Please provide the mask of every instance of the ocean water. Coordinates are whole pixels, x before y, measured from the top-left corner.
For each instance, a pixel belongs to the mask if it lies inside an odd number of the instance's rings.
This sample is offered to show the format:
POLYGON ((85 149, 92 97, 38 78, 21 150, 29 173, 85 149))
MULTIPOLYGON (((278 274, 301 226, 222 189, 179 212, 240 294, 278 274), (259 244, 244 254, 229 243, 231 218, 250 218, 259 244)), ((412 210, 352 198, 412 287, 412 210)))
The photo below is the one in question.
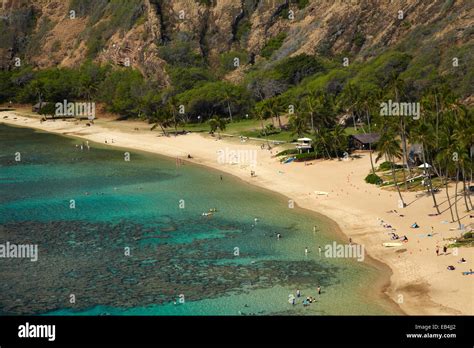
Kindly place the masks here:
POLYGON ((391 307, 383 300, 374 295, 374 285, 382 272, 367 262, 358 262, 353 259, 334 259, 319 255, 318 248, 334 242, 347 243, 335 230, 331 222, 320 216, 298 208, 290 208, 285 197, 254 187, 226 174, 188 163, 177 165, 175 160, 134 150, 106 148, 103 144, 90 143, 91 149, 75 147, 84 141, 21 128, 0 125, 0 243, 38 244, 38 262, 16 258, 0 258, 0 314, 72 315, 330 315, 391 314, 391 307), (304 296, 313 296, 317 301, 304 308, 301 297, 294 306, 288 302, 288 294, 296 294, 298 288, 304 296), (218 210, 211 216, 203 216, 211 207, 218 210), (130 161, 125 160, 125 151, 130 153, 130 161), (283 236, 279 241, 275 236, 278 232, 283 236), (322 294, 318 295, 316 289, 322 287, 322 294))

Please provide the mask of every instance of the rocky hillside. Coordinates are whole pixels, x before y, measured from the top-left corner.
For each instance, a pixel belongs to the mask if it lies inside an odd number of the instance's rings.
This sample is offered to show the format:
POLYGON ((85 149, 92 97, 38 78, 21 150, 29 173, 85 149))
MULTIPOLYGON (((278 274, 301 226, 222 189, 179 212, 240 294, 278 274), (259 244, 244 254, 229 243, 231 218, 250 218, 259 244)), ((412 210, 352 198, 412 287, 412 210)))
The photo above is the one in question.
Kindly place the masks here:
POLYGON ((131 65, 149 77, 155 76, 164 85, 170 84, 165 63, 189 48, 195 53, 195 59, 202 59, 209 67, 218 68, 222 63, 222 58, 227 52, 240 58, 241 65, 227 77, 238 78, 239 72, 260 61, 270 62, 301 53, 363 61, 375 56, 390 48, 399 47, 415 55, 419 54, 434 55, 441 59, 451 59, 454 49, 464 59, 472 59, 474 28, 474 0, 394 0, 390 1, 364 0, 110 0, 1 0, 0 17, 0 70, 13 68, 17 57, 28 64, 41 68, 57 66, 73 67, 88 59, 120 65, 131 65))

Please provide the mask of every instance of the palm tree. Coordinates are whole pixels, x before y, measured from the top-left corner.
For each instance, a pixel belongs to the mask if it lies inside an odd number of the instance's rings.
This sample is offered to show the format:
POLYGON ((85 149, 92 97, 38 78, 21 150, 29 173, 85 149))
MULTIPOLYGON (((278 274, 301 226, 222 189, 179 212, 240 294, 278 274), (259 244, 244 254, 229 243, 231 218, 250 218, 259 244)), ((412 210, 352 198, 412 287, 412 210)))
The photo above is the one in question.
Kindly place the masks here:
POLYGON ((297 134, 300 138, 301 137, 306 133, 309 131, 308 126, 307 120, 303 113, 297 113, 290 116, 290 125, 292 129, 292 135, 293 135, 297 134))
POLYGON ((306 109, 307 109, 310 116, 311 126, 311 130, 313 134, 315 130, 314 125, 314 114, 316 111, 319 105, 319 100, 313 95, 308 95, 305 99, 305 103, 306 109))
MULTIPOLYGON (((360 94, 360 97, 356 100, 356 105, 360 105, 361 109, 365 110, 368 127, 369 133, 372 132, 371 128, 370 111, 376 106, 378 107, 380 104, 380 94, 375 91, 371 90, 367 90, 360 94)), ((372 149, 372 144, 373 143, 369 142, 369 154, 371 165, 372 172, 375 176, 375 167, 373 162, 372 149)))
POLYGON ((279 113, 280 109, 280 106, 277 99, 275 98, 269 98, 265 103, 266 110, 270 115, 272 119, 272 124, 274 116, 278 121, 280 129, 282 128, 281 120, 280 117, 279 113))
POLYGON ((315 153, 317 147, 322 147, 323 151, 327 154, 328 159, 332 159, 332 157, 329 150, 331 146, 332 140, 332 135, 326 127, 322 127, 317 134, 314 139, 315 149, 315 153))
MULTIPOLYGON (((432 126, 424 122, 419 125, 419 127, 415 128, 411 134, 411 139, 416 142, 421 143, 422 149, 422 158, 424 165, 426 162, 426 152, 428 145, 433 143, 433 136, 432 138, 433 131, 432 126)), ((431 193, 434 205, 436 209, 438 215, 441 214, 437 203, 432 184, 431 175, 430 169, 426 168, 424 169, 428 174, 428 186, 431 193)))
MULTIPOLYGON (((455 212, 458 224, 459 230, 461 230, 461 225, 460 218, 458 210, 458 203, 457 205, 458 199, 458 187, 460 172, 460 167, 461 157, 465 157, 465 155, 463 151, 464 150, 461 144, 455 144, 457 145, 455 149, 458 156, 455 162, 456 175, 455 194, 454 204, 455 208, 455 212)), ((467 201, 466 203, 466 208, 467 206, 467 201)))
MULTIPOLYGON (((216 115, 209 120, 209 122, 211 133, 213 133, 217 130, 224 131, 226 128, 226 123, 224 119, 219 117, 216 115)), ((219 131, 218 136, 220 139, 220 133, 219 131)))
POLYGON ((153 123, 154 123, 151 129, 149 130, 153 131, 156 127, 160 126, 160 127, 162 131, 165 136, 169 136, 169 135, 165 129, 173 124, 173 119, 169 117, 169 115, 165 110, 161 109, 155 113, 151 115, 150 114, 149 121, 153 123))
POLYGON ((169 114, 164 108, 158 95, 156 95, 150 92, 141 99, 140 111, 143 113, 150 123, 153 123, 152 130, 159 126, 165 136, 169 136, 165 128, 170 126, 172 123, 172 119, 170 119, 169 114))
POLYGON ((264 136, 266 140, 268 148, 270 145, 268 140, 267 133, 264 123, 265 117, 265 113, 264 109, 260 106, 255 108, 255 114, 260 121, 261 127, 261 132, 264 136))
POLYGON ((348 83, 345 87, 343 91, 341 96, 341 100, 343 105, 346 109, 348 111, 351 113, 354 127, 355 131, 357 128, 355 120, 355 114, 357 110, 358 106, 358 102, 360 93, 360 89, 356 85, 352 83, 348 83))
POLYGON ((400 148, 400 141, 396 138, 394 133, 390 132, 385 132, 381 138, 378 143, 378 150, 379 152, 375 162, 377 162, 384 156, 390 162, 393 181, 403 206, 406 205, 401 194, 395 175, 394 162, 395 159, 400 159, 402 155, 400 148))
POLYGON ((344 127, 340 126, 338 123, 332 131, 332 141, 335 153, 337 158, 339 159, 339 152, 345 150, 346 142, 347 136, 346 138, 344 127))
POLYGON ((444 174, 445 190, 450 211, 452 221, 455 221, 454 215, 453 213, 451 200, 449 195, 449 191, 448 184, 450 176, 454 168, 453 163, 453 155, 455 152, 455 147, 452 141, 451 131, 448 127, 449 123, 447 124, 443 124, 443 127, 441 127, 440 140, 440 144, 441 148, 436 157, 437 162, 440 164, 440 168, 444 168, 445 171, 444 174))
POLYGON ((454 139, 458 147, 458 164, 461 172, 463 183, 464 200, 467 212, 471 210, 468 203, 468 197, 470 199, 470 195, 468 195, 466 184, 466 168, 472 168, 472 159, 469 154, 470 148, 474 142, 474 126, 471 121, 468 110, 463 106, 459 105, 455 110, 456 114, 456 121, 454 125, 453 139, 454 139))
MULTIPOLYGON (((402 146, 403 160, 402 162, 404 167, 403 170, 403 176, 405 188, 408 192, 408 187, 407 180, 405 172, 407 170, 410 177, 411 177, 411 171, 410 167, 408 163, 407 144, 406 137, 406 126, 404 120, 405 116, 401 115, 399 118, 399 132, 402 142, 402 146)), ((405 94, 405 83, 396 72, 392 74, 389 88, 394 94, 395 98, 395 102, 400 103, 400 97, 405 94)))
POLYGON ((166 108, 173 120, 173 122, 175 130, 175 136, 177 136, 177 129, 178 123, 177 112, 178 114, 177 105, 177 100, 175 96, 170 96, 172 97, 169 97, 166 103, 166 108))
POLYGON ((228 90, 226 89, 224 92, 224 100, 227 104, 228 111, 230 119, 230 122, 233 122, 233 120, 231 108, 231 104, 230 104, 233 99, 232 93, 228 90))

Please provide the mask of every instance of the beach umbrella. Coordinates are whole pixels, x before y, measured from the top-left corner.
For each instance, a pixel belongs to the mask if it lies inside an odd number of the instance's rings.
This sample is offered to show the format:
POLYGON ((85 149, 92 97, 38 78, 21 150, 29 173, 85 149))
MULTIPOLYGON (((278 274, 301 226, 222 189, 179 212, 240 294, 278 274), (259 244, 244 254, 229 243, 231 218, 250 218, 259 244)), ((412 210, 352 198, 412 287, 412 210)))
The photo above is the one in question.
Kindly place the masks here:
POLYGON ((429 165, 431 164, 425 163, 417 167, 423 169, 427 168, 431 168, 433 166, 429 165))

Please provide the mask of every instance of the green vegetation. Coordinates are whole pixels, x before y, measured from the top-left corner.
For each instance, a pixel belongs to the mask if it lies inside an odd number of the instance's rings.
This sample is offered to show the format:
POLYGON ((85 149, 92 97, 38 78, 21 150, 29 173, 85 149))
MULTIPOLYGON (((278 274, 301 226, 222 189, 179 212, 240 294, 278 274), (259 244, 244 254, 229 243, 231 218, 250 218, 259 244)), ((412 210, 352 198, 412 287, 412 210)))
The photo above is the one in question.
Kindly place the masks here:
POLYGON ((365 37, 362 33, 358 32, 357 32, 355 36, 353 41, 356 46, 360 48, 361 47, 362 47, 365 42, 365 37))
POLYGON ((473 232, 466 232, 462 237, 456 240, 456 242, 449 245, 450 248, 463 247, 473 247, 474 245, 474 237, 473 232))
POLYGON ((317 154, 314 152, 310 152, 308 153, 304 153, 298 154, 294 156, 296 162, 301 162, 313 160, 317 158, 317 154))
POLYGON ((220 54, 220 61, 221 73, 224 74, 239 67, 248 64, 248 55, 246 51, 231 51, 220 54))
POLYGON ((262 50, 261 55, 266 58, 270 58, 274 52, 280 48, 282 46, 283 42, 286 38, 286 33, 282 32, 273 38, 270 39, 266 44, 262 50))
POLYGON ((176 93, 180 93, 197 88, 203 84, 207 82, 214 82, 215 78, 210 71, 204 68, 194 67, 187 68, 181 67, 172 67, 168 70, 173 88, 176 93))
POLYGON ((251 23, 248 19, 244 19, 239 22, 237 30, 235 34, 235 38, 242 44, 246 42, 251 29, 251 23))
POLYGON ((198 53, 198 49, 189 38, 189 34, 185 33, 181 33, 175 39, 165 45, 160 47, 159 50, 160 57, 162 57, 166 62, 172 66, 177 67, 204 67, 204 60, 202 56, 198 53))
MULTIPOLYGON (((172 33, 169 17, 162 14, 163 36, 155 42, 166 76, 159 81, 154 77, 144 78, 139 71, 124 67, 100 66, 89 61, 74 69, 60 68, 37 70, 24 65, 0 72, 0 102, 16 101, 24 103, 88 100, 103 102, 108 110, 124 118, 143 118, 167 135, 181 127, 194 131, 227 133, 268 140, 292 142, 300 137, 311 137, 313 148, 309 154, 299 154, 292 150, 281 152, 281 156, 295 155, 298 161, 318 158, 339 159, 350 154, 349 137, 355 134, 378 133, 382 136, 378 142, 367 144, 372 169, 365 181, 396 190, 401 202, 405 191, 425 190, 432 196, 434 209, 440 212, 434 192, 442 189, 449 193, 451 183, 455 183, 455 200, 447 198, 452 221, 459 221, 464 212, 458 207, 462 204, 465 211, 472 210, 471 198, 467 193, 466 184, 472 181, 473 166, 470 148, 473 144, 473 109, 467 98, 473 96, 474 70, 471 63, 474 57, 474 45, 467 40, 474 32, 471 28, 452 36, 452 42, 468 42, 461 45, 448 45, 436 36, 449 18, 417 26, 416 30, 409 29, 416 24, 404 20, 401 30, 407 33, 396 46, 366 48, 366 32, 356 30, 349 39, 350 51, 335 56, 332 51, 334 40, 328 36, 314 49, 323 55, 295 54, 301 43, 288 40, 285 31, 269 39, 260 52, 246 50, 246 43, 251 26, 250 15, 258 5, 257 1, 245 1, 242 15, 232 30, 236 37, 226 50, 212 50, 208 38, 202 33, 180 31, 172 33), (421 103, 420 117, 381 116, 381 104, 389 101, 421 103), (430 163, 433 167, 425 172, 413 164, 430 163), (410 144, 419 147, 415 158, 410 152, 410 144), (346 55, 350 58, 350 66, 340 64, 346 55), (231 73, 239 65, 238 73, 231 73), (382 161, 376 172, 375 166, 382 161)), ((79 16, 88 18, 87 29, 81 34, 87 45, 87 56, 92 60, 102 51, 107 40, 116 33, 120 35, 133 26, 144 22, 146 15, 144 1, 71 0, 70 7, 79 16)), ((14 21, 0 20, 1 39, 0 48, 18 46, 25 55, 41 48, 42 38, 46 36, 52 24, 47 20, 36 23, 35 12, 26 8, 19 10, 14 21), (36 35, 31 35, 32 28, 36 28, 36 35)), ((288 11, 308 7, 308 0, 291 0, 282 4, 272 20, 287 19, 288 11)), ((453 6, 453 1, 448 0, 439 6, 446 12, 453 6)), ((59 42, 53 42, 52 52, 62 49, 59 42)), ((205 6, 211 6, 211 0, 195 0, 205 6)))
POLYGON ((391 169, 393 165, 395 168, 399 168, 402 166, 399 166, 393 163, 394 162, 384 161, 386 162, 382 162, 379 166, 379 170, 382 171, 387 171, 391 169))
POLYGON ((284 150, 280 152, 275 156, 278 156, 279 158, 279 156, 294 155, 298 154, 298 150, 296 149, 286 149, 288 150, 284 150))
POLYGON ((298 8, 299 9, 303 9, 309 4, 309 0, 290 0, 290 2, 296 4, 298 8))
POLYGON ((382 180, 378 175, 371 173, 365 178, 365 182, 371 184, 380 185, 382 182, 382 180))
POLYGON ((75 11, 76 17, 88 17, 87 29, 82 33, 83 39, 86 39, 87 47, 87 57, 91 59, 95 57, 103 48, 105 42, 113 35, 117 32, 123 33, 135 25, 140 18, 143 22, 145 8, 143 0, 130 1, 126 0, 116 0, 112 1, 102 0, 72 0, 69 7, 69 11, 75 11))

